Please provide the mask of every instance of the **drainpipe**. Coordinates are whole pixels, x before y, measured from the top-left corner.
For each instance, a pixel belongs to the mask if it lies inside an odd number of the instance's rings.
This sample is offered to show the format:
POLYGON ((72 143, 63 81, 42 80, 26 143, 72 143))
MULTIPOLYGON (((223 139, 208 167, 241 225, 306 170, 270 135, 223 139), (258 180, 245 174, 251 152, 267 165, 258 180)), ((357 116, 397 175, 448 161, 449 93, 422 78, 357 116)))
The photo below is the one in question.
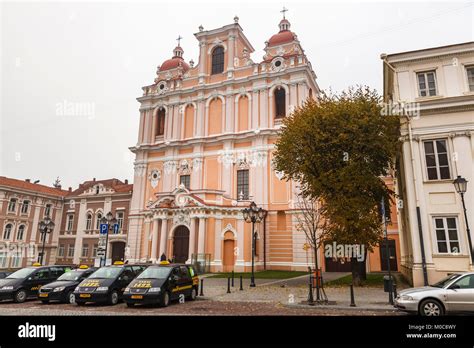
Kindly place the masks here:
MULTIPOLYGON (((413 147, 413 138, 412 133, 411 120, 408 115, 404 115, 407 120, 407 126, 408 130, 410 151, 411 163, 411 167, 413 179, 416 208, 417 221, 420 244, 423 277, 425 286, 428 286, 428 278, 426 262, 426 258, 424 244, 424 240, 421 219, 421 214, 419 200, 419 196, 417 188, 417 182, 415 168, 415 159, 413 147)), ((387 61, 387 55, 382 53, 381 58, 386 65, 391 69, 394 74, 397 86, 398 92, 399 94, 400 90, 398 76, 396 73, 396 69, 387 61)))
POLYGON ((267 215, 266 213, 263 222, 263 241, 264 245, 263 249, 264 259, 264 270, 266 270, 266 221, 267 215))

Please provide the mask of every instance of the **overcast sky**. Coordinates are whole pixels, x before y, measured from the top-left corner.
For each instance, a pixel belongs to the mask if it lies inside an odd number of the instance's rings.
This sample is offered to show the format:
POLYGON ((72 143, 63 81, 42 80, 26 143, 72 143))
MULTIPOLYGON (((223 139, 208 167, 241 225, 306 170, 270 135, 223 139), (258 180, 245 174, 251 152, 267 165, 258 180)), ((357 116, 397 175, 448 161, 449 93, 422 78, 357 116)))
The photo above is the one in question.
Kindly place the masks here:
POLYGON ((351 85, 366 84, 382 92, 382 65, 379 57, 381 53, 392 53, 472 41, 474 36, 474 1, 421 2, 351 1, 246 1, 180 2, 175 0, 146 2, 18 2, 5 2, 0 5, 1 30, 0 151, 0 175, 22 179, 29 178, 50 185, 58 175, 64 188, 77 186, 83 180, 112 178, 133 180, 133 157, 127 148, 136 144, 139 118, 137 97, 141 96, 141 87, 153 83, 157 66, 170 57, 180 34, 185 60, 198 62, 198 44, 193 35, 201 24, 208 30, 232 23, 237 14, 245 34, 256 50, 252 57, 255 62, 262 60, 264 42, 277 32, 283 4, 289 9, 287 15, 318 77, 317 81, 322 89, 341 90, 351 85), (70 112, 69 105, 81 108, 70 112))

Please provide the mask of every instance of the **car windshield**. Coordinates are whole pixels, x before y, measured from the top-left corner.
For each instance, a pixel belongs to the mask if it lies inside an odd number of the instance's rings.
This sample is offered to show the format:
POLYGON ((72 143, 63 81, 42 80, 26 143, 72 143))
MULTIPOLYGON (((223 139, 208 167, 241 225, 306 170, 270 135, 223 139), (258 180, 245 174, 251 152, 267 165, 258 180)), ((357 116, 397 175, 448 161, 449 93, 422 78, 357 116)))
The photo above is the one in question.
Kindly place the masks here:
POLYGON ((33 273, 36 269, 34 268, 23 268, 11 274, 6 278, 9 279, 22 279, 27 277, 33 273))
POLYGON ((461 276, 459 275, 461 274, 453 274, 430 286, 441 288, 445 287, 447 284, 456 279, 461 276))
POLYGON ((166 279, 168 276, 170 272, 171 268, 167 267, 149 267, 138 276, 137 279, 145 279, 143 278, 152 279, 166 279))
POLYGON ((101 268, 92 274, 89 278, 90 279, 108 279, 115 278, 119 275, 122 270, 122 268, 116 267, 103 267, 105 268, 101 268))
POLYGON ((85 272, 77 271, 69 271, 60 276, 57 280, 60 281, 72 281, 79 280, 80 278, 84 273, 85 272))

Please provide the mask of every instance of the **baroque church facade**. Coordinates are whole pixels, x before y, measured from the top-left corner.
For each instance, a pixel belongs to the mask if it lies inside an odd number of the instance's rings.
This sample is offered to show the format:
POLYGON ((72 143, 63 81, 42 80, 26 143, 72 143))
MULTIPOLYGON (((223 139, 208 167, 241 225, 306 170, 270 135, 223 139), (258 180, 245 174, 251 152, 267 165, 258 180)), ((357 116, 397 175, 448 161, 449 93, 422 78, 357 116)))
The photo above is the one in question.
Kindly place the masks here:
POLYGON ((312 262, 310 252, 302 249, 306 241, 304 233, 294 230, 295 219, 292 213, 295 201, 295 184, 284 180, 272 165, 272 154, 282 119, 309 98, 317 98, 319 91, 315 73, 296 35, 291 30, 289 21, 283 18, 279 24, 279 31, 265 43, 263 60, 255 63, 249 56, 255 51, 235 17, 233 23, 214 30, 206 30, 201 26, 195 36, 199 45, 199 61, 186 63, 179 40, 172 57, 159 66, 153 84, 143 87, 143 95, 137 99, 140 103, 140 120, 137 144, 129 149, 136 155, 133 194, 130 208, 128 242, 131 259, 155 262, 163 254, 177 262, 190 262, 205 260, 211 271, 249 271, 251 266, 252 226, 243 219, 242 210, 253 201, 268 212, 264 221, 255 225, 257 235, 255 262, 257 269, 305 269, 312 262))

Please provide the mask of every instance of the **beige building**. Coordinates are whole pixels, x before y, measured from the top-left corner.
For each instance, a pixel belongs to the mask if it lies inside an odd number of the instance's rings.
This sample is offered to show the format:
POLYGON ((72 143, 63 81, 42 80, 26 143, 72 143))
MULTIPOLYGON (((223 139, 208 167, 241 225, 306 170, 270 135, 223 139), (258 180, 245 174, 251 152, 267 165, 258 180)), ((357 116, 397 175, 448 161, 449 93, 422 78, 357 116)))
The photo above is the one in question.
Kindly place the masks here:
POLYGON ((385 111, 398 114, 403 110, 405 115, 401 117, 401 128, 403 143, 397 171, 399 202, 398 224, 400 228, 401 270, 417 285, 430 284, 452 272, 473 270, 460 195, 456 193, 452 180, 460 175, 469 181, 465 199, 472 240, 474 240, 474 117, 474 42, 452 45, 381 56, 384 61, 384 85, 385 111))
POLYGON ((45 250, 44 264, 54 264, 56 260, 59 232, 63 206, 63 199, 69 192, 59 188, 51 187, 36 183, 32 183, 29 179, 25 180, 19 180, 0 176, 0 268, 16 268, 28 266, 37 261, 42 248, 42 237, 38 227, 40 221, 49 216, 55 224, 54 230, 46 235, 45 250))
POLYGON ((98 263, 97 251, 99 247, 99 238, 100 220, 110 211, 116 219, 119 226, 118 230, 109 233, 107 252, 107 258, 112 261, 125 260, 127 250, 126 245, 128 228, 128 217, 133 187, 127 180, 123 182, 117 179, 98 180, 94 179, 79 185, 77 189, 68 193, 64 200, 64 207, 58 237, 57 264, 82 264, 93 265, 98 263))

